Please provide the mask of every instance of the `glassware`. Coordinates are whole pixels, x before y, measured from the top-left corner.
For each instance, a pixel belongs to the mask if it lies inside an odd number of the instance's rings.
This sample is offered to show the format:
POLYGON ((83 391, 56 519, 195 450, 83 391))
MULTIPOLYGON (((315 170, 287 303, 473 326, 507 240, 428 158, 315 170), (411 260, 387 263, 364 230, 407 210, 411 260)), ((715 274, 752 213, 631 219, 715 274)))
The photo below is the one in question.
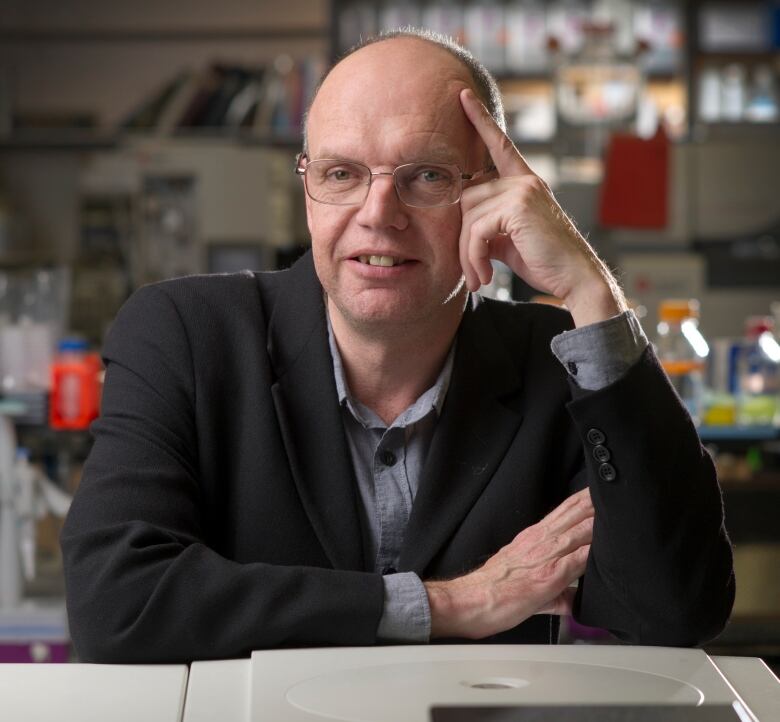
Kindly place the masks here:
POLYGON ((670 381, 688 410, 694 422, 698 424, 701 420, 704 391, 703 375, 707 358, 709 354, 709 346, 698 328, 699 310, 699 302, 695 299, 671 299, 661 302, 659 309, 659 320, 655 344, 658 357, 670 381))
POLYGON ((745 341, 740 351, 737 362, 737 382, 738 386, 737 417, 738 423, 746 425, 767 425, 780 422, 780 347, 773 333, 774 321, 770 316, 753 316, 746 319, 745 334, 745 341))

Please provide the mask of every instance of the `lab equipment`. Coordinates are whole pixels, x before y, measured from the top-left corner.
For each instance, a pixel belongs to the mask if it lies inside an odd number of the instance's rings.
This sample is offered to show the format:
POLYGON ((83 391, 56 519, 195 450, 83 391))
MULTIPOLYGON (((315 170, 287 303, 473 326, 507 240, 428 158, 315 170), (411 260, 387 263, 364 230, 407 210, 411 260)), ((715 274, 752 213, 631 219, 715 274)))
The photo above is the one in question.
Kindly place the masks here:
POLYGON ((661 302, 659 306, 659 320, 655 344, 659 359, 670 381, 688 410, 695 423, 700 423, 704 389, 703 376, 706 360, 709 354, 709 345, 698 328, 699 302, 695 299, 672 299, 661 302))
POLYGON ((51 396, 49 424, 54 429, 85 429, 99 414, 100 382, 101 362, 98 354, 88 352, 88 343, 82 339, 66 338, 59 343, 59 351, 51 366, 51 396))
POLYGON ((737 363, 737 419, 740 424, 748 425, 780 423, 780 345, 773 334, 774 324, 773 318, 768 316, 755 316, 747 318, 745 330, 745 341, 739 352, 737 363))

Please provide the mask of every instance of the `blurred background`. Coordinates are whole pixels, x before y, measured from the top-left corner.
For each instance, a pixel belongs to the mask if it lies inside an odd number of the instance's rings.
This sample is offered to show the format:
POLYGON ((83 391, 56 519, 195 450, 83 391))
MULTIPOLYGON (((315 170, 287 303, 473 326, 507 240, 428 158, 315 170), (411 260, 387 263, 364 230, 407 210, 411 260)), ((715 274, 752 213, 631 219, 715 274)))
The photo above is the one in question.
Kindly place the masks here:
MULTIPOLYGON (((173 275, 287 267, 308 245, 301 187, 293 173, 303 111, 324 68, 361 37, 405 25, 428 27, 459 39, 496 74, 503 91, 510 134, 533 168, 551 184, 561 204, 617 274, 720 469, 728 526, 737 550, 738 597, 732 622, 708 652, 762 656, 777 669, 780 647, 780 271, 780 1, 588 0, 342 0, 139 0, 129 3, 88 0, 0 0, 0 661, 63 661, 70 658, 57 536, 91 442, 87 426, 99 411, 101 339, 120 305, 137 286, 173 275)), ((498 265, 488 295, 525 301, 538 295, 498 265)), ((604 633, 568 624, 565 639, 598 643, 604 633)))

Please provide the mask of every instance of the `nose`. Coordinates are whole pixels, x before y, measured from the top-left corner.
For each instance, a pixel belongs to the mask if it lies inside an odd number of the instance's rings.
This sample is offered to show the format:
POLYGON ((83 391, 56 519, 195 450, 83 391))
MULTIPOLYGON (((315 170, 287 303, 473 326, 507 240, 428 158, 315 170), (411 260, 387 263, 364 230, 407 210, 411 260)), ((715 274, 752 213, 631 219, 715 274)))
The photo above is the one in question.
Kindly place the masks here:
POLYGON ((394 228, 398 230, 404 230, 408 224, 408 218, 406 207, 399 199, 396 191, 392 175, 388 173, 380 173, 373 176, 367 197, 357 213, 356 220, 362 225, 372 228, 394 228))

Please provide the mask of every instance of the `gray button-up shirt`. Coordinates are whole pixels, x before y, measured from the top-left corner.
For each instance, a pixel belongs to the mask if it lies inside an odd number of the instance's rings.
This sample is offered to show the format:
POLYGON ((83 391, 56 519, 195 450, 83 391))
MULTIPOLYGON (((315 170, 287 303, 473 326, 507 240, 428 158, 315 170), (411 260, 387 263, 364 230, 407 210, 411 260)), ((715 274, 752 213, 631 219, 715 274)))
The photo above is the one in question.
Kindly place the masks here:
MULTIPOLYGON (((395 569, 425 460, 450 381, 455 349, 454 342, 434 384, 388 426, 373 412, 350 394, 331 324, 328 317, 329 342, 334 365, 334 374, 343 421, 361 501, 366 546, 376 572, 383 574, 385 597, 383 614, 377 632, 378 638, 385 641, 420 643, 429 641, 431 621, 427 594, 420 578, 414 572, 398 573, 395 569)), ((620 378, 644 351, 648 342, 635 315, 630 310, 605 321, 565 332, 553 338, 550 348, 580 386, 593 390, 604 387, 620 378)))

